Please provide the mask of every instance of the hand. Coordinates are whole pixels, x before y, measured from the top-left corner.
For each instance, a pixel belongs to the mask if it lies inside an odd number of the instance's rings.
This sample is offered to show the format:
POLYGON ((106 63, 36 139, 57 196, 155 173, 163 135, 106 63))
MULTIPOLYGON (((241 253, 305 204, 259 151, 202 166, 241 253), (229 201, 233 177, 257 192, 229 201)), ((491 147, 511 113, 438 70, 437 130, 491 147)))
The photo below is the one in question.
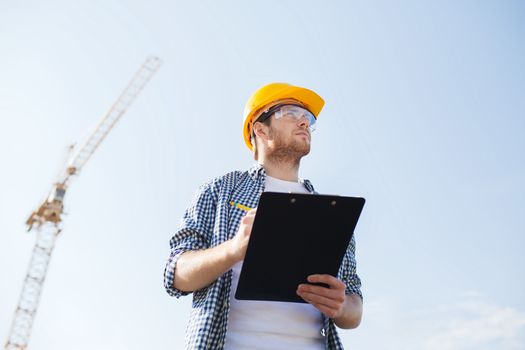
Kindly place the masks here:
POLYGON ((340 280, 330 275, 324 274, 309 275, 307 279, 309 283, 324 283, 328 285, 328 288, 323 286, 307 284, 300 284, 297 290, 297 294, 307 302, 311 304, 328 317, 333 319, 343 316, 346 297, 345 294, 345 284, 340 280))
POLYGON ((256 209, 250 209, 242 219, 238 230, 234 238, 231 239, 232 252, 235 262, 243 260, 246 252, 247 247, 251 233, 254 220, 256 213, 256 209))

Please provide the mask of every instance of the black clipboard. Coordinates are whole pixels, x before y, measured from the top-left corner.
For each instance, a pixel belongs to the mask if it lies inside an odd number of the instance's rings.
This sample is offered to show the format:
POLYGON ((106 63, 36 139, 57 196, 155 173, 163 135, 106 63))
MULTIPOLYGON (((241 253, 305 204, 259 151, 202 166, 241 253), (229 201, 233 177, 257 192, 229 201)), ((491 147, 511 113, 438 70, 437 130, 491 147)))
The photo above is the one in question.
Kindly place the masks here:
POLYGON ((269 301, 306 302, 295 293, 299 284, 307 282, 306 277, 312 274, 329 274, 336 277, 365 202, 364 198, 323 195, 264 192, 261 196, 241 272, 235 298, 241 300, 260 300, 269 301))

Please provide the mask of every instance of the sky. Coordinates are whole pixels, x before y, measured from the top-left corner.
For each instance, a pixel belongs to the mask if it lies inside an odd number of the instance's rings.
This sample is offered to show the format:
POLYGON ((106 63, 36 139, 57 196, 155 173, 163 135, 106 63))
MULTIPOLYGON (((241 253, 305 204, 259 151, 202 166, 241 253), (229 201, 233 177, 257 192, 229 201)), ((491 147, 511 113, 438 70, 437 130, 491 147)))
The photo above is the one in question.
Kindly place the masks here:
POLYGON ((29 349, 118 349, 181 349, 192 298, 173 299, 164 292, 162 274, 169 251, 169 241, 199 185, 228 171, 248 169, 254 162, 241 137, 243 105, 254 90, 268 82, 288 82, 315 90, 327 101, 312 139, 312 152, 301 161, 300 177, 310 179, 319 193, 366 197, 367 202, 356 230, 358 272, 363 282, 364 314, 360 328, 340 331, 346 349, 429 350, 525 350, 524 210, 525 206, 525 65, 525 5, 520 1, 273 1, 84 1, 7 1, 0 3, 0 284, 0 333, 6 340, 35 239, 34 232, 26 233, 25 220, 45 197, 66 159, 67 147, 85 136, 104 115, 146 57, 154 54, 164 61, 160 69, 72 183, 66 195, 62 234, 57 239, 29 345, 29 349))

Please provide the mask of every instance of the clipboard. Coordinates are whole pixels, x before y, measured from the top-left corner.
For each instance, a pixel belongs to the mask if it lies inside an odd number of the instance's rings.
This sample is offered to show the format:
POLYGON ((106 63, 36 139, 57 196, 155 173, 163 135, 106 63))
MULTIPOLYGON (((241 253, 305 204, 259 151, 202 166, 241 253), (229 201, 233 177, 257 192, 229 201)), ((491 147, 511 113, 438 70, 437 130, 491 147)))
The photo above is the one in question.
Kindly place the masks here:
POLYGON ((324 274, 337 275, 365 202, 365 198, 324 195, 262 192, 241 272, 235 298, 241 300, 281 301, 286 302, 306 302, 296 294, 298 284, 307 283, 307 276, 314 274, 324 274))

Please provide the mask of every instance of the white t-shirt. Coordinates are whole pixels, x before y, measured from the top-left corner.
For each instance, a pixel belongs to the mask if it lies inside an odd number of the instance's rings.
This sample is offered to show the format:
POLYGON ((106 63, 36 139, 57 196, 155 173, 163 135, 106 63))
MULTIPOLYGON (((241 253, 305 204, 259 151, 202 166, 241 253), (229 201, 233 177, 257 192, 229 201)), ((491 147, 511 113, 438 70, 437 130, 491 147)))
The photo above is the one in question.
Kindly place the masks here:
MULTIPOLYGON (((302 349, 325 349, 324 340, 321 335, 322 321, 321 312, 309 304, 284 302, 237 300, 234 296, 242 267, 242 261, 232 266, 233 274, 230 295, 230 307, 228 324, 224 350, 251 349, 269 350, 282 349, 302 349)), ((266 176, 265 191, 292 193, 308 193, 303 184, 296 182, 290 182, 266 176)))

